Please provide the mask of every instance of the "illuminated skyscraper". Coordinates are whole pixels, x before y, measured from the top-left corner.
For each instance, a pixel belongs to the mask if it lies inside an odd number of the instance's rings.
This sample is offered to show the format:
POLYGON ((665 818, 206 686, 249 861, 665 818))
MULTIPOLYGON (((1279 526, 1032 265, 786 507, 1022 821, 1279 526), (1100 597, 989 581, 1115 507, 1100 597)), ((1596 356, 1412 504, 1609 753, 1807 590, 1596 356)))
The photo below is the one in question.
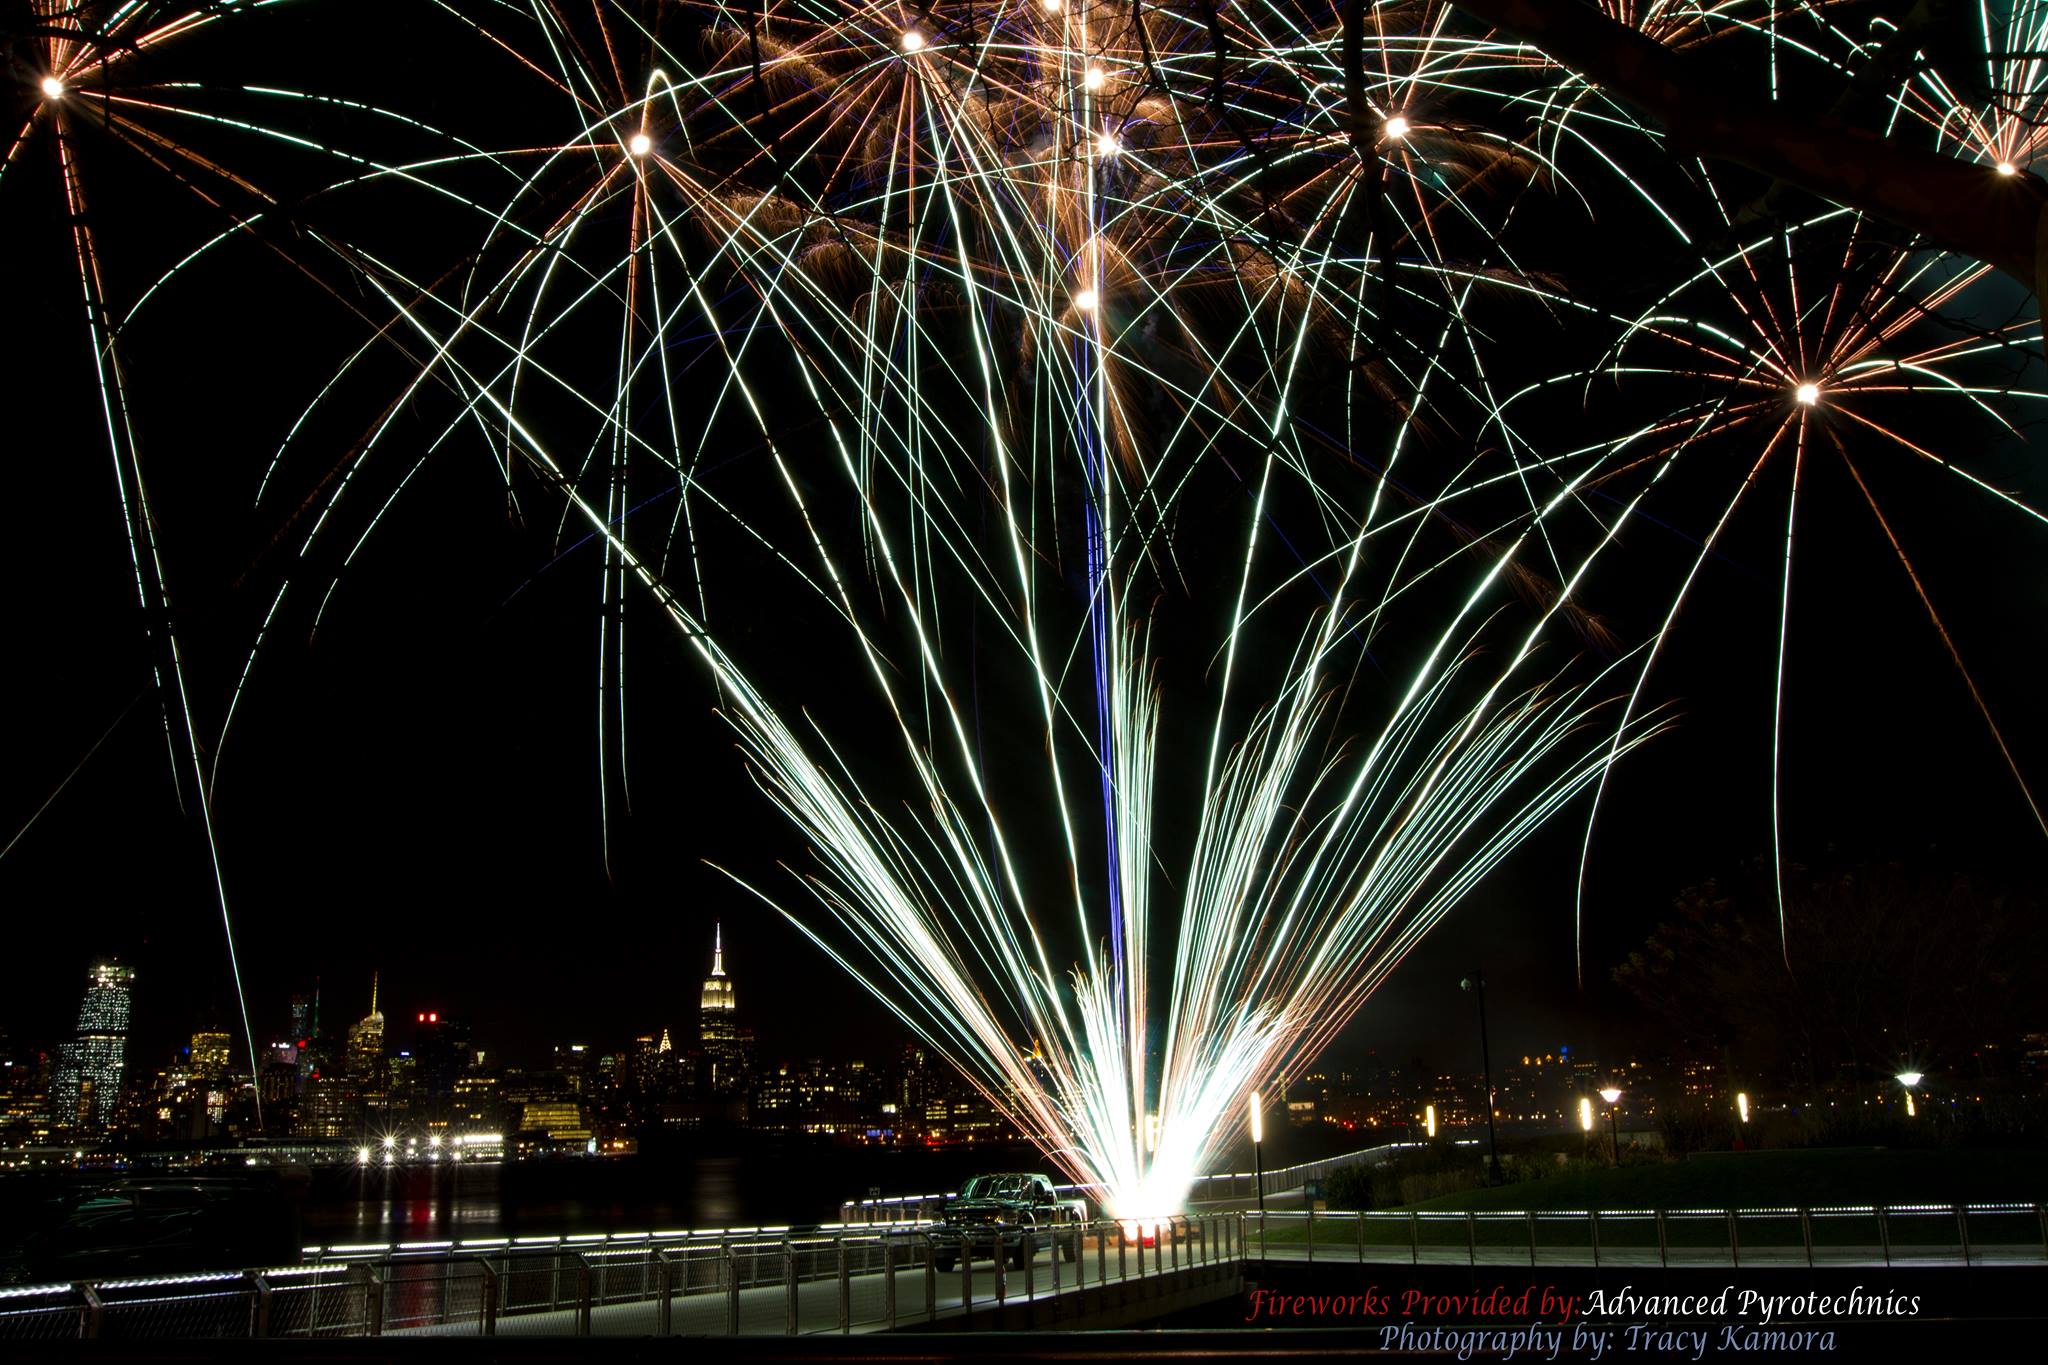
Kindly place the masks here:
POLYGON ((110 961, 93 966, 79 1014, 77 1040, 62 1047, 50 1097, 52 1122, 57 1128, 99 1132, 111 1126, 123 1079, 134 970, 110 961))
POLYGON ((723 968, 722 955, 722 923, 714 928, 714 960, 710 977, 705 980, 701 998, 701 1010, 706 1017, 714 1013, 730 1014, 735 1008, 732 982, 723 968))
POLYGON ((744 1092, 748 1077, 747 1041, 738 1025, 734 984, 722 965, 722 924, 714 930, 714 960, 711 974, 704 982, 700 1000, 700 1036, 704 1066, 704 1089, 712 1095, 732 1095, 744 1092))
POLYGON ((202 1031, 192 1035, 189 1048, 188 1066, 193 1075, 204 1079, 217 1081, 226 1077, 232 1066, 231 1036, 227 1033, 219 1031, 202 1031))
POLYGON ((378 976, 374 972, 370 1012, 350 1029, 347 1052, 347 1070, 350 1078, 360 1090, 366 1091, 379 1088, 384 1064, 385 1020, 378 1008, 378 976))

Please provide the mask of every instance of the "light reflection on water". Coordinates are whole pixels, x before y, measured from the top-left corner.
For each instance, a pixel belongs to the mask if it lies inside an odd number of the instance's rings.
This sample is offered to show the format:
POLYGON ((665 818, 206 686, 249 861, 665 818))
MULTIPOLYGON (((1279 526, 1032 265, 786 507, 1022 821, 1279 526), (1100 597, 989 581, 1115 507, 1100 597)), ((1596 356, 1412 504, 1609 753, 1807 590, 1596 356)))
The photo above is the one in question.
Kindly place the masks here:
POLYGON ((382 1243, 813 1223, 837 1220, 839 1203, 878 1188, 891 1195, 949 1190, 977 1170, 1035 1168, 1041 1160, 1023 1151, 1001 1149, 935 1153, 876 1152, 857 1149, 767 1150, 735 1155, 698 1154, 517 1163, 425 1164, 386 1168, 328 1168, 315 1172, 300 1211, 306 1244, 382 1243))
POLYGON ((743 1157, 699 1156, 676 1162, 565 1161, 508 1166, 495 1163, 320 1171, 302 1209, 308 1241, 322 1243, 454 1240, 500 1236, 541 1236, 585 1232, 749 1225, 765 1221, 822 1220, 832 1211, 816 1207, 821 1197, 836 1207, 837 1197, 791 1187, 786 1175, 750 1201, 743 1196, 743 1157))

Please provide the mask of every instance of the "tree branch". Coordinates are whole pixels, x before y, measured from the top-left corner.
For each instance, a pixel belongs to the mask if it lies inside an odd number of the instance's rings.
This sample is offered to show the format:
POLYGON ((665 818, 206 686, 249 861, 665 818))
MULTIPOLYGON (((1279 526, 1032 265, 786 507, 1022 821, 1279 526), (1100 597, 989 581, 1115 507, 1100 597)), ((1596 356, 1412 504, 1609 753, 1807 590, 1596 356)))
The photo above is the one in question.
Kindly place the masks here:
POLYGON ((2048 229, 2048 183, 2028 173, 2009 175, 1892 141, 1828 115, 1805 116, 1729 92, 1708 64, 1669 49, 1577 0, 1452 0, 1457 7, 1486 23, 1514 33, 1662 126, 1677 151, 1736 163, 1912 231, 1941 246, 2002 269, 2041 296, 2048 296, 2042 236, 2048 229))

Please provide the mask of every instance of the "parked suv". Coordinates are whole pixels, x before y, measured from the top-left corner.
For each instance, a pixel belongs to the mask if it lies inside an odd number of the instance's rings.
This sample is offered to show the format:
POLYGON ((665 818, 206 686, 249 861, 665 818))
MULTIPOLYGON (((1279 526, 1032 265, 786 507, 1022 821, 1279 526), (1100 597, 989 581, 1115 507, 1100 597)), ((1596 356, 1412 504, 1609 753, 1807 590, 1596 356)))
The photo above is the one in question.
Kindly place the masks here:
POLYGON ((968 1260, 1007 1257, 1011 1268, 1020 1269, 1042 1249, 1057 1246, 1069 1262, 1078 1255, 1078 1232, 1059 1237, 1059 1229, 1075 1229, 1087 1219, 1085 1201, 1060 1201, 1048 1176, 1034 1172, 975 1175, 942 1209, 941 1222, 930 1230, 937 1270, 950 1272, 964 1256, 968 1260))

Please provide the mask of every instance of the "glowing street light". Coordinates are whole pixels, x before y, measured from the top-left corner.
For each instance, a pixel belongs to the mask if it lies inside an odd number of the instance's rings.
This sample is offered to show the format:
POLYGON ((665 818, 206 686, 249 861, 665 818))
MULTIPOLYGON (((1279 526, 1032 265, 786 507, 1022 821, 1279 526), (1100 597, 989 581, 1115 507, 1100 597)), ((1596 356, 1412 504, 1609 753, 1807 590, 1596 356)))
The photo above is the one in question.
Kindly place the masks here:
POLYGON ((1916 1071, 1904 1071, 1897 1074, 1895 1078, 1904 1088, 1906 1095, 1906 1113, 1909 1118, 1916 1117, 1916 1109, 1913 1092, 1924 1078, 1923 1073, 1916 1071))
POLYGON ((1794 395, 1797 402, 1805 406, 1815 406, 1820 398, 1820 388, 1816 383, 1806 382, 1797 386, 1794 395))
POLYGON ((1996 164, 1996 172, 2001 176, 2013 176, 2018 172, 2015 164, 2009 161, 2002 160, 1996 164))
POLYGON ((1394 140, 1400 140, 1406 137, 1412 129, 1410 121, 1402 116, 1396 115, 1386 120, 1383 130, 1387 138, 1394 140))
POLYGON ((643 158, 649 154, 652 148, 651 138, 645 132, 637 132, 630 137, 627 146, 629 153, 636 158, 643 158))
POLYGON ((1263 1189, 1262 1139, 1263 1135, 1262 1103, 1260 1093, 1256 1089, 1250 1093, 1248 1100, 1248 1116, 1255 1157, 1255 1178, 1259 1212, 1264 1213, 1263 1189))
POLYGON ((1746 1092, 1738 1092, 1736 1099, 1737 1110, 1740 1123, 1747 1124, 1750 1120, 1750 1101, 1746 1092))
POLYGON ((901 37, 900 44, 903 51, 907 53, 914 53, 920 50, 925 46, 926 40, 922 33, 913 29, 904 32, 901 37))
POLYGON ((62 81, 54 76, 46 76, 40 83, 41 91, 45 98, 52 100, 61 99, 66 94, 66 87, 62 81))
POLYGON ((1620 1087, 1609 1085, 1598 1092, 1602 1100, 1608 1105, 1613 1162, 1618 1169, 1619 1163, 1618 1124, 1618 1103, 1624 1092, 1620 1087))
POLYGON ((1114 133, 1104 132, 1096 140, 1096 149, 1099 155, 1106 157, 1115 157, 1120 153, 1121 149, 1120 141, 1114 133))
POLYGON ((1084 287, 1075 294, 1073 300, 1075 307, 1084 312, 1092 312, 1098 307, 1099 301, 1098 291, 1092 287, 1084 287))
POLYGON ((1432 1103, 1425 1106, 1425 1127, 1427 1137, 1433 1140, 1437 1135, 1437 1117, 1436 1106, 1432 1103))
POLYGON ((1108 79, 1106 72, 1101 67, 1092 65, 1085 69, 1082 83, 1085 89, 1091 92, 1097 92, 1103 89, 1108 79))

